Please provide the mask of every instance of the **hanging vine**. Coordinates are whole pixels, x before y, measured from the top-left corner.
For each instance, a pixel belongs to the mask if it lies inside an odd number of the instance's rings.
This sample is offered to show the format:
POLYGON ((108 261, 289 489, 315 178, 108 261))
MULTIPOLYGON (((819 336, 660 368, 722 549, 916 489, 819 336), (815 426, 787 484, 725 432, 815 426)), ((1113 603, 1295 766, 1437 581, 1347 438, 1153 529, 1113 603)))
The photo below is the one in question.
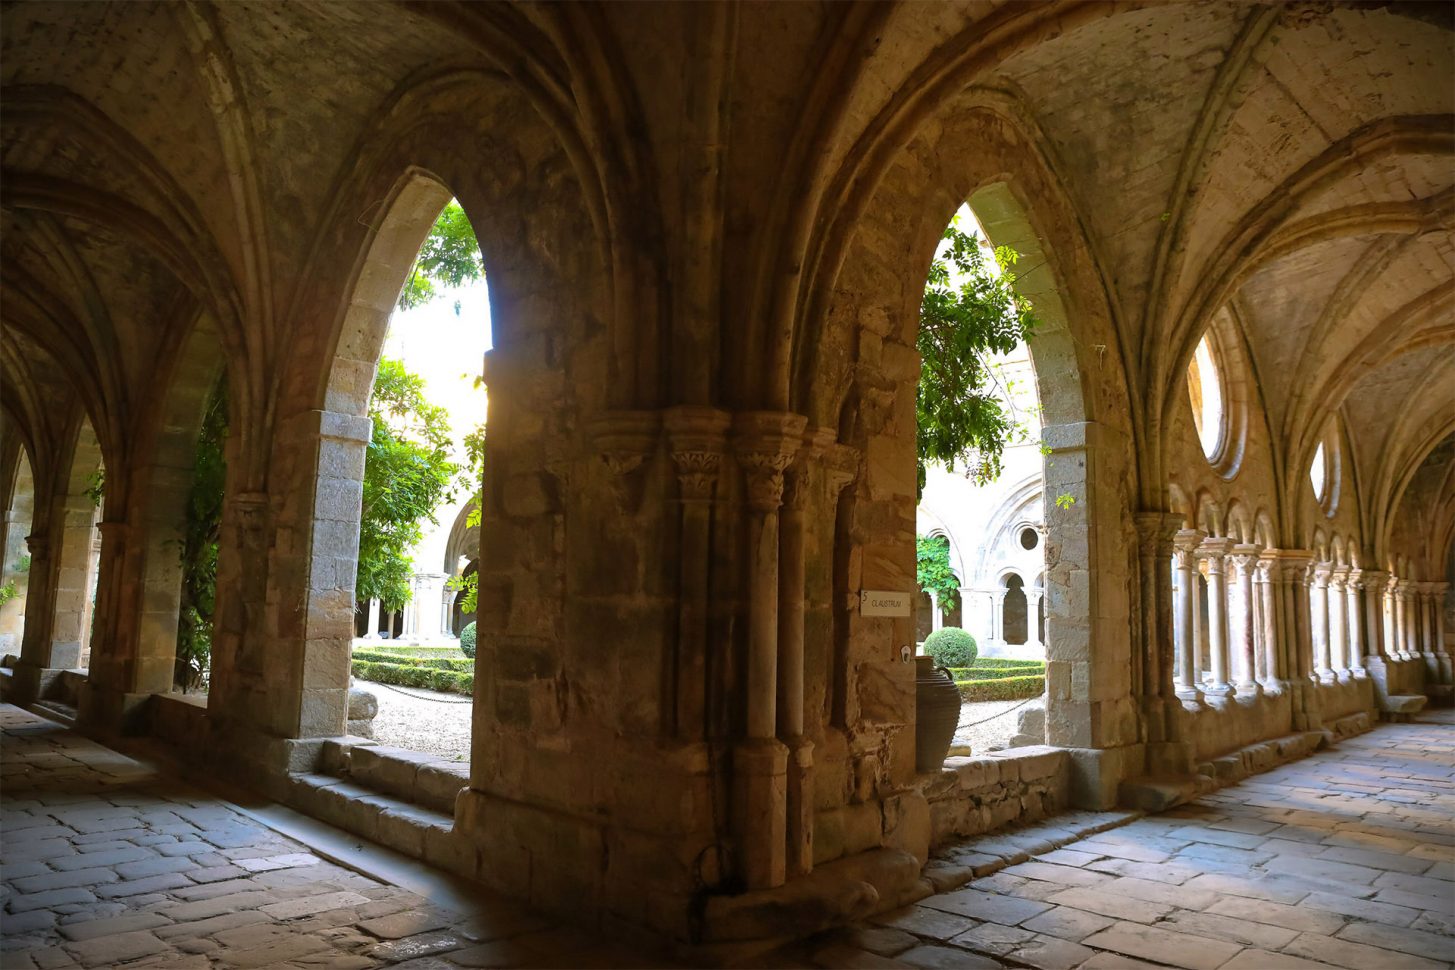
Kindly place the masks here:
POLYGON ((226 472, 224 447, 228 421, 227 387, 224 377, 208 398, 194 460, 193 483, 187 504, 181 552, 182 578, 174 682, 185 691, 199 689, 205 685, 210 667, 216 587, 217 562, 226 472))

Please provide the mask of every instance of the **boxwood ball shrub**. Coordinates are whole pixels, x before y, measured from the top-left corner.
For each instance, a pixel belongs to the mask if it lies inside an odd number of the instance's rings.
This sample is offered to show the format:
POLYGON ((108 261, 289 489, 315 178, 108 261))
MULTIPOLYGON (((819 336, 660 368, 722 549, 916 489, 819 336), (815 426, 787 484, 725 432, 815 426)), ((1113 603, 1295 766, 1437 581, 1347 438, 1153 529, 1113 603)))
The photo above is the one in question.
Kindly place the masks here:
POLYGON ((966 631, 957 627, 945 627, 933 632, 925 641, 925 653, 934 658, 937 665, 948 667, 969 667, 976 659, 978 650, 974 638, 966 631))
POLYGON ((472 621, 462 629, 459 638, 460 651, 467 657, 473 658, 476 652, 477 636, 476 623, 472 621))

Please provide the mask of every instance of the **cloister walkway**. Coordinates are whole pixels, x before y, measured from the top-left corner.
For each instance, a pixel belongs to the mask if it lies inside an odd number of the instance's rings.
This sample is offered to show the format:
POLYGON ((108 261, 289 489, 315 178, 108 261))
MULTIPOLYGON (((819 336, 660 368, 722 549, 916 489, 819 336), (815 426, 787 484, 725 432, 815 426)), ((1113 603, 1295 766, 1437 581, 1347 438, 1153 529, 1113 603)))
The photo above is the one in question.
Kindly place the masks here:
MULTIPOLYGON (((1332 749, 1212 794, 1185 808, 1094 835, 900 911, 758 958, 756 966, 1131 968, 1166 965, 1201 970, 1276 970, 1333 966, 1366 970, 1449 967, 1455 947, 1455 716, 1437 711, 1412 724, 1386 725, 1332 749)), ((241 808, 7 704, 0 707, 3 775, 3 955, 3 967, 369 968, 664 966, 656 955, 530 914, 509 900, 485 894, 466 904, 447 878, 403 880, 410 888, 377 876, 388 864, 360 862, 373 851, 351 839, 347 867, 296 828, 286 836, 265 812, 241 808)))

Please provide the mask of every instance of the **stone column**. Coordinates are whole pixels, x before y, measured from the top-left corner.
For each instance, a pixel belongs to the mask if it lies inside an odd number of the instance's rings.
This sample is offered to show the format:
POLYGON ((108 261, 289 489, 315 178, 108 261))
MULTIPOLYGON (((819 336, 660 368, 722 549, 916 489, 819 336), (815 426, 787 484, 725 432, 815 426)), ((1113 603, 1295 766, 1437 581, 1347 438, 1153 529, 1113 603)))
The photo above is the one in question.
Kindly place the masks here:
POLYGON ((1004 646, 1004 604, 1007 592, 1003 586, 991 591, 990 595, 991 601, 991 641, 1004 646))
POLYGON ((1233 575, 1239 607, 1234 618, 1232 629, 1232 642, 1236 648, 1237 664, 1237 691, 1239 695, 1256 695, 1262 692, 1256 677, 1256 660, 1254 639, 1253 572, 1258 559, 1258 549, 1251 545, 1240 545, 1234 547, 1232 554, 1228 558, 1233 567, 1233 575))
POLYGON ((1434 648, 1440 672, 1439 682, 1443 684, 1455 684, 1455 668, 1452 668, 1452 657, 1448 651, 1445 638, 1444 603, 1450 585, 1448 581, 1431 583, 1433 591, 1432 597, 1434 648))
POLYGON ((1348 682, 1351 678, 1347 630, 1347 589, 1348 567, 1340 565, 1333 568, 1330 573, 1328 590, 1330 666, 1339 682, 1348 682))
POLYGON ((1027 646, 1045 648, 1040 636, 1040 606, 1044 592, 1040 587, 1026 589, 1025 593, 1027 601, 1027 646))
POLYGON ((1196 569, 1197 548, 1206 537, 1202 531, 1183 529, 1174 536, 1174 565, 1177 593, 1175 619, 1175 638, 1178 659, 1176 683, 1176 694, 1184 700, 1200 702, 1200 679, 1196 664, 1197 602, 1198 579, 1196 569))
POLYGON ((991 635, 992 609, 989 605, 988 595, 969 587, 962 587, 958 590, 963 613, 963 622, 976 638, 978 644, 988 643, 991 635), (977 604, 979 611, 977 617, 978 622, 970 623, 972 603, 977 604))
POLYGON ((1351 568, 1346 579, 1346 622, 1348 667, 1352 676, 1356 678, 1367 676, 1367 669, 1363 663, 1366 652, 1365 639, 1365 624, 1361 606, 1363 601, 1364 571, 1358 568, 1351 568))
POLYGON ((1227 695, 1233 693, 1228 676, 1229 664, 1229 650, 1225 615, 1227 600, 1224 572, 1225 558, 1233 544, 1227 538, 1205 539, 1200 548, 1207 571, 1208 593, 1208 632, 1211 678, 1205 692, 1214 695, 1227 695))
POLYGON ((931 601, 931 616, 932 632, 937 631, 943 627, 943 619, 940 607, 937 591, 932 589, 926 591, 931 601))
POLYGON ((24 538, 31 558, 25 622, 22 636, 20 660, 14 671, 14 700, 20 704, 28 704, 39 698, 58 670, 55 663, 51 633, 54 615, 53 589, 55 580, 49 539, 46 535, 38 533, 24 538))
POLYGON ((1192 578, 1192 623, 1193 673, 1195 682, 1200 691, 1207 683, 1206 676, 1210 668, 1210 643, 1206 620, 1206 588, 1207 566, 1199 551, 1194 555, 1192 578))
POLYGON ((784 473, 800 447, 806 419, 797 415, 758 412, 739 415, 735 430, 736 454, 746 476, 747 500, 748 607, 745 734, 734 750, 734 813, 740 873, 745 890, 764 889, 782 885, 786 877, 786 783, 787 749, 776 737, 779 576, 779 513, 784 493, 784 473))
POLYGON ((1382 654, 1388 660, 1400 660, 1400 642, 1398 620, 1398 609, 1396 593, 1398 580, 1391 574, 1384 574, 1388 577, 1380 592, 1383 637, 1382 635, 1382 654))
POLYGON ((669 409, 662 420, 678 479, 680 512, 680 552, 678 566, 678 637, 669 677, 674 686, 674 703, 668 713, 667 733, 691 742, 705 737, 708 715, 708 637, 712 527, 715 498, 731 419, 727 413, 709 407, 681 406, 669 409))
POLYGON ((1328 585, 1333 565, 1326 562, 1315 563, 1310 593, 1311 634, 1315 660, 1316 679, 1323 684, 1333 683, 1336 679, 1330 663, 1329 620, 1329 594, 1328 585))
POLYGON ((366 627, 366 636, 371 637, 377 637, 380 627, 380 600, 376 598, 369 599, 368 612, 368 617, 366 627))
POLYGON ((1394 580, 1395 623, 1398 659, 1408 661, 1414 658, 1417 652, 1413 647, 1414 638, 1410 597, 1410 580, 1394 580))
MULTIPOLYGON (((786 877, 790 879, 812 871, 813 743, 804 736, 804 658, 806 577, 805 572, 805 510, 809 489, 808 458, 804 457, 785 474, 783 510, 781 514, 779 573, 777 735, 788 749, 786 805, 786 877)), ((938 603, 934 604, 938 620, 938 603)))
POLYGON ((403 609, 403 624, 401 632, 401 639, 414 636, 417 626, 419 576, 417 574, 410 577, 409 584, 410 597, 403 609))
POLYGON ((1275 551, 1266 550, 1260 555, 1256 568, 1256 592, 1260 604, 1261 648, 1258 673, 1265 687, 1280 690, 1286 675, 1285 666, 1281 657, 1281 625, 1279 615, 1279 562, 1275 551))
POLYGON ((1423 661, 1428 684, 1442 684, 1440 662, 1436 647, 1436 630, 1439 624, 1440 614, 1440 600, 1436 591, 1439 584, 1428 582, 1418 584, 1417 593, 1419 600, 1421 657, 1423 661))

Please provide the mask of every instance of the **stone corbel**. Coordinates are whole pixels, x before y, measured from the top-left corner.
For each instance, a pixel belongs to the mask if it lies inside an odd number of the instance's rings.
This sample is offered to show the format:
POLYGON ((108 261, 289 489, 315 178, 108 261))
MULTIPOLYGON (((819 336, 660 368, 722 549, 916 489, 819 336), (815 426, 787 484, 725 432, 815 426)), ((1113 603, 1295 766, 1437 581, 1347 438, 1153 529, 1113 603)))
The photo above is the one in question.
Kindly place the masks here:
POLYGON ((262 543, 266 533, 269 510, 269 499, 267 493, 258 491, 238 493, 231 501, 237 516, 236 520, 247 548, 258 548, 262 543))
POLYGON ((598 415, 587 424, 587 436, 595 452, 611 474, 611 485, 618 507, 625 512, 636 512, 642 497, 646 459, 656 450, 661 426, 661 413, 656 411, 612 411, 598 415))

